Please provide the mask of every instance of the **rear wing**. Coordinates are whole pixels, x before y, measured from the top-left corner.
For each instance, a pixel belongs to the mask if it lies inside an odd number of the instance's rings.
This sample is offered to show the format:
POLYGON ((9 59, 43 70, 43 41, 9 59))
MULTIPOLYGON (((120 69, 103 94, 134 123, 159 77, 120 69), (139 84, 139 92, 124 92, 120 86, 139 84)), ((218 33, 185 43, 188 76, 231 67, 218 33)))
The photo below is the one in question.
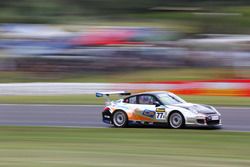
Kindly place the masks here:
POLYGON ((109 92, 96 92, 96 97, 104 97, 106 99, 106 103, 110 103, 111 101, 109 97, 111 95, 116 95, 114 94, 122 96, 127 96, 131 95, 131 93, 123 91, 111 91, 109 92))
POLYGON ((109 92, 98 92, 96 93, 96 97, 100 97, 114 95, 115 94, 127 96, 127 95, 131 95, 132 94, 124 91, 111 91, 109 92))

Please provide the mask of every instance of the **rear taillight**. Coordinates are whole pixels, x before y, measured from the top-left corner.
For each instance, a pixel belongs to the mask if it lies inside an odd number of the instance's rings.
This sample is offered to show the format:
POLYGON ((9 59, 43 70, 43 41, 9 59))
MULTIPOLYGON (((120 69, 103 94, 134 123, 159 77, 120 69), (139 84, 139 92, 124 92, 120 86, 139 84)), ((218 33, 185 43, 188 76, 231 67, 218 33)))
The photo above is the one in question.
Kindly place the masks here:
POLYGON ((105 111, 109 111, 110 110, 109 107, 105 107, 104 110, 105 111))

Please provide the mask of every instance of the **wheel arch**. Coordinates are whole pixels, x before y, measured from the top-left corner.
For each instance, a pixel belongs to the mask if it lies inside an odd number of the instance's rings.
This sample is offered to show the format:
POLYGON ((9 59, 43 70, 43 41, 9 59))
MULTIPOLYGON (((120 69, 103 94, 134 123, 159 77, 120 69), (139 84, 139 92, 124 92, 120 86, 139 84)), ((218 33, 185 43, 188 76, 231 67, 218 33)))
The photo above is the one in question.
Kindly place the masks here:
POLYGON ((126 111, 125 111, 121 109, 116 109, 112 112, 112 116, 115 112, 121 111, 125 113, 126 113, 127 116, 127 114, 126 111))
POLYGON ((186 123, 186 119, 185 114, 182 114, 184 113, 179 110, 175 110, 177 109, 170 111, 167 116, 167 122, 169 122, 170 115, 175 112, 176 112, 180 113, 183 118, 184 122, 185 125, 186 123))
POLYGON ((121 111, 125 113, 129 121, 129 118, 127 112, 121 109, 115 109, 111 114, 111 119, 113 124, 113 116, 116 112, 121 111))
POLYGON ((119 128, 123 128, 128 126, 128 121, 129 121, 127 113, 123 110, 119 109, 117 109, 113 111, 111 117, 111 122, 114 126, 119 128), (123 124, 119 126, 118 127, 117 123, 114 122, 114 116, 117 112, 121 112, 124 113, 125 118, 126 116, 125 120, 124 124, 123 124))

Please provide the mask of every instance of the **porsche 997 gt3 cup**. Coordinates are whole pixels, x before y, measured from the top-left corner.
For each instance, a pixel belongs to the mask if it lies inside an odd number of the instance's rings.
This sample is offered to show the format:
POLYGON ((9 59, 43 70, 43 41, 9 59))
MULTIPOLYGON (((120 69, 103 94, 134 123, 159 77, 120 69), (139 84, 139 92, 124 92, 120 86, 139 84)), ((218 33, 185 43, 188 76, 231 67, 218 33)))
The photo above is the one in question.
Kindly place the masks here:
POLYGON ((115 92, 97 92, 96 97, 106 97, 106 105, 102 113, 103 122, 110 124, 112 124, 116 127, 125 127, 131 124, 165 124, 172 128, 182 128, 189 125, 196 126, 208 126, 219 127, 222 125, 221 118, 221 114, 213 107, 208 105, 198 104, 189 103, 184 100, 176 95, 170 92, 161 91, 157 92, 145 92, 137 94, 132 95, 123 91, 119 91, 115 92), (109 95, 117 94, 127 97, 114 101, 110 101, 109 95))

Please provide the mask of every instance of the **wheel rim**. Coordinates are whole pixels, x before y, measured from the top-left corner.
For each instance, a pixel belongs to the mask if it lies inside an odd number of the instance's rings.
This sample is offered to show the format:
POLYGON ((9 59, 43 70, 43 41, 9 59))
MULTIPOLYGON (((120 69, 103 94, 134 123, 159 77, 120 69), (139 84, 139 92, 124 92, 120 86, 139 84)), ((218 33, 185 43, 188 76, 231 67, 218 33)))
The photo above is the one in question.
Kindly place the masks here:
POLYGON ((118 126, 123 126, 126 121, 125 114, 122 112, 116 112, 114 116, 114 119, 113 120, 115 125, 118 126))
POLYGON ((181 115, 178 113, 173 113, 170 117, 170 123, 171 127, 176 128, 180 128, 181 127, 183 123, 183 119, 181 115))

